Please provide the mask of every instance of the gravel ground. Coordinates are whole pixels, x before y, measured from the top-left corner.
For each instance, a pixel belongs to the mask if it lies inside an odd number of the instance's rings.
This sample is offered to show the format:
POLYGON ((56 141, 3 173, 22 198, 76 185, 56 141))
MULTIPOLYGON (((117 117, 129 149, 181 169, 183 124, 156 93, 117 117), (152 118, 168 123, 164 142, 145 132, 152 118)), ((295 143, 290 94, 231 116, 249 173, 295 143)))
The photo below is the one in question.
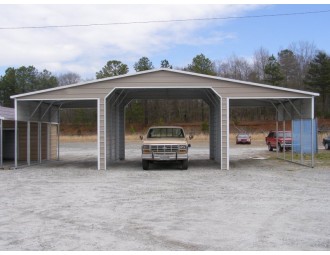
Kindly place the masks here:
POLYGON ((177 170, 176 164, 155 165, 151 171, 142 171, 139 156, 139 143, 132 142, 127 145, 127 160, 111 166, 112 171, 96 171, 96 144, 68 144, 62 148, 63 156, 61 161, 15 170, 0 170, 0 250, 330 250, 330 169, 324 166, 313 169, 273 159, 257 160, 250 157, 267 158, 271 155, 264 146, 232 146, 231 153, 232 157, 231 170, 222 172, 215 163, 207 160, 208 144, 195 143, 190 151, 191 159, 188 171, 177 170))

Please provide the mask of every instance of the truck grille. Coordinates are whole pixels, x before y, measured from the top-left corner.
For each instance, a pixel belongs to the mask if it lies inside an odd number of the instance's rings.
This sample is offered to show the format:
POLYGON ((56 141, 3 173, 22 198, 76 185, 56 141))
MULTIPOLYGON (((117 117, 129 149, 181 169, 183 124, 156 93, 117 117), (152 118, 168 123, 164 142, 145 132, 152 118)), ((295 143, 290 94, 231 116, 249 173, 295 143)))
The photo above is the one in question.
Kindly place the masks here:
POLYGON ((165 153, 178 152, 179 148, 179 146, 177 145, 151 145, 151 151, 155 153, 165 153))

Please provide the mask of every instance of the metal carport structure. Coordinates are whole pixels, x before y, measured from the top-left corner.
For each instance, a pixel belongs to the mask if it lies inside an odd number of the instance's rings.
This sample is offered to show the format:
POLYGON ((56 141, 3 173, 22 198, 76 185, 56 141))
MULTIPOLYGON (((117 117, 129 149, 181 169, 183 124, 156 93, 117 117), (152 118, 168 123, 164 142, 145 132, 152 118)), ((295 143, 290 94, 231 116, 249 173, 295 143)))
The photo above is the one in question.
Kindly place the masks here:
MULTIPOLYGON (((235 80, 169 69, 157 69, 92 81, 18 95, 12 97, 15 101, 15 121, 37 122, 39 126, 45 123, 59 127, 59 109, 77 107, 97 107, 97 127, 98 169, 104 169, 111 168, 111 163, 116 161, 125 159, 125 116, 125 107, 131 100, 138 99, 202 99, 210 108, 210 159, 217 161, 221 169, 229 169, 229 108, 243 105, 252 106, 267 106, 276 108, 278 121, 297 119, 314 119, 314 97, 319 95, 315 93, 235 80)), ((16 130, 16 155, 18 151, 18 134, 16 130)), ((51 149, 48 142, 46 148, 51 149)))

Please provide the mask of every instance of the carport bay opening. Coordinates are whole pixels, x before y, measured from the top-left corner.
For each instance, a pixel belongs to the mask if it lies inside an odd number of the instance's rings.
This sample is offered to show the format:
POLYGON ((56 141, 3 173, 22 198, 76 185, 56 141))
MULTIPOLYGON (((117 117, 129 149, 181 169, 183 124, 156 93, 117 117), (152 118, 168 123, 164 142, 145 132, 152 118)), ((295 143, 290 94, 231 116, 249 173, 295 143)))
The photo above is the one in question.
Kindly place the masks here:
MULTIPOLYGON (((126 155, 125 154, 125 110, 130 103, 135 100, 143 101, 154 100, 163 100, 167 101, 172 100, 201 100, 208 106, 209 120, 210 137, 209 150, 209 157, 210 159, 220 163, 221 159, 221 147, 219 146, 221 138, 221 130, 219 118, 221 105, 220 104, 221 97, 210 88, 186 88, 170 87, 162 88, 157 87, 155 88, 116 88, 105 98, 105 114, 106 118, 105 125, 105 140, 106 148, 105 153, 107 160, 107 166, 110 166, 114 162, 125 159, 126 155), (219 119, 214 118, 215 116, 219 119)), ((157 110, 159 109, 153 109, 160 117, 163 114, 157 110)))

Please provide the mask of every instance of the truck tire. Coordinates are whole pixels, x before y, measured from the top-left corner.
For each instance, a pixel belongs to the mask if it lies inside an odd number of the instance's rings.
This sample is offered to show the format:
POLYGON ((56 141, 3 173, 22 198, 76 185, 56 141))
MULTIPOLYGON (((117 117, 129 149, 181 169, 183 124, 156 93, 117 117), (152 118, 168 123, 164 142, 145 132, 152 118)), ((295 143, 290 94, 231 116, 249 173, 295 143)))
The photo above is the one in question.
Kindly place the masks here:
POLYGON ((181 169, 183 170, 187 170, 188 168, 188 160, 182 160, 181 165, 181 169))
POLYGON ((142 160, 142 164, 143 170, 148 170, 149 168, 149 161, 147 160, 142 160))
POLYGON ((268 144, 268 149, 269 151, 273 151, 273 148, 269 142, 268 144))
POLYGON ((278 144, 278 148, 280 152, 283 152, 283 146, 282 148, 280 144, 278 144))

